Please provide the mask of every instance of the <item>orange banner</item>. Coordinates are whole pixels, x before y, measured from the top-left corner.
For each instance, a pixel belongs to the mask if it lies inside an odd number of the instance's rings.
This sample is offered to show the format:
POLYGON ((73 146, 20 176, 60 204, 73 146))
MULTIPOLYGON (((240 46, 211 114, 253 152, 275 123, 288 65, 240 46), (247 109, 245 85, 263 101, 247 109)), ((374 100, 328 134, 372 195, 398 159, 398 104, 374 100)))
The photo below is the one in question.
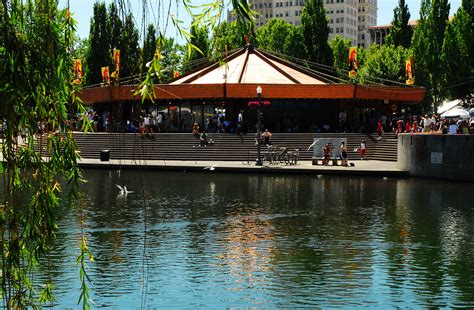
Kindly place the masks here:
POLYGON ((349 58, 348 62, 349 66, 349 77, 354 77, 359 67, 358 65, 357 58, 357 47, 350 47, 349 50, 349 58))
POLYGON ((405 70, 406 74, 406 84, 408 85, 412 85, 414 84, 413 61, 413 57, 410 57, 406 62, 405 70))
POLYGON ((73 83, 76 84, 81 84, 82 80, 82 64, 81 59, 76 59, 74 62, 74 78, 73 83))
POLYGON ((109 72, 109 68, 108 66, 106 67, 102 67, 101 69, 102 73, 102 77, 103 83, 107 85, 108 83, 109 85, 110 77, 109 72))
POLYGON ((114 48, 113 53, 115 69, 117 71, 121 70, 120 69, 120 50, 114 48))

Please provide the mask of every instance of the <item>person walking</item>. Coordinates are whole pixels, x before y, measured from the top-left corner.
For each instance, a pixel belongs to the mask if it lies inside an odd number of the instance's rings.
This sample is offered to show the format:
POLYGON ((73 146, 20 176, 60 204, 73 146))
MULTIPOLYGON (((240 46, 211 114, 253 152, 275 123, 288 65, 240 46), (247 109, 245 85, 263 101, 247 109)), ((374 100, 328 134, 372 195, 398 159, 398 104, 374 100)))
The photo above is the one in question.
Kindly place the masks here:
POLYGON ((344 140, 343 142, 342 140, 340 148, 341 154, 341 160, 342 158, 341 165, 344 166, 348 166, 348 160, 347 147, 344 140))
POLYGON ((378 136, 377 140, 378 140, 382 139, 383 129, 383 127, 381 119, 379 119, 377 125, 376 132, 378 136))
POLYGON ((240 110, 240 111, 237 118, 237 125, 239 125, 243 126, 243 110, 240 110))

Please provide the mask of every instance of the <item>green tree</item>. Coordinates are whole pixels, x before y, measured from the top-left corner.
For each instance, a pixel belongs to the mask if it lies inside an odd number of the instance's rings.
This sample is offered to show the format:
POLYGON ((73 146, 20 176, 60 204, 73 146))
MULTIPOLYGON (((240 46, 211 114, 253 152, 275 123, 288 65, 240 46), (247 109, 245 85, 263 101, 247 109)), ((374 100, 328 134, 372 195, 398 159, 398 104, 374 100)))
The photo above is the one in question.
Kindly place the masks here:
POLYGON ((463 98, 472 93, 474 89, 474 71, 472 67, 472 62, 469 56, 469 43, 464 40, 463 31, 467 31, 466 26, 466 20, 468 16, 461 8, 453 19, 447 26, 446 29, 442 51, 442 61, 444 65, 444 82, 445 86, 443 94, 452 98, 463 98))
POLYGON ((416 84, 424 86, 430 91, 430 95, 425 100, 425 110, 436 109, 437 102, 441 99, 441 94, 444 78, 444 66, 442 62, 442 48, 444 40, 444 35, 448 21, 450 5, 447 0, 423 0, 421 4, 420 17, 419 23, 415 30, 412 43, 415 65, 415 72, 416 84))
POLYGON ((102 82, 101 67, 108 66, 110 63, 111 58, 110 53, 110 33, 107 21, 107 11, 104 3, 95 2, 93 9, 93 16, 91 20, 89 39, 89 48, 86 62, 89 70, 89 73, 86 78, 87 84, 96 84, 102 82))
MULTIPOLYGON (((121 37, 123 30, 123 24, 119 16, 116 4, 112 2, 109 7, 108 20, 108 28, 110 32, 110 39, 108 51, 112 51, 115 47, 120 50, 122 47, 121 37)), ((112 53, 111 55, 111 61, 112 59, 112 53)))
POLYGON ((220 57, 225 54, 226 50, 229 51, 239 48, 243 47, 244 42, 243 37, 245 34, 236 22, 221 22, 215 29, 213 35, 213 42, 214 46, 213 51, 213 57, 220 57))
POLYGON ((313 62, 330 66, 333 66, 332 51, 328 44, 329 30, 328 20, 326 16, 326 12, 322 0, 308 0, 303 9, 301 17, 301 24, 303 32, 305 46, 306 46, 307 59, 313 62))
POLYGON ((140 56, 139 43, 139 36, 138 31, 133 20, 133 16, 130 12, 126 17, 124 23, 124 27, 121 36, 121 67, 120 74, 121 78, 126 78, 135 75, 139 73, 140 56))
POLYGON ((282 19, 271 18, 264 26, 257 29, 256 34, 256 45, 261 48, 268 51, 272 52, 281 53, 281 54, 285 53, 285 47, 284 43, 286 40, 293 26, 282 19))
MULTIPOLYGON (((83 108, 75 98, 75 87, 72 83, 73 65, 71 56, 74 37, 74 23, 64 10, 59 10, 56 0, 30 1, 24 6, 22 1, 0 1, 0 99, 0 117, 6 125, 3 129, 1 146, 3 178, 0 208, 1 245, 1 292, 4 308, 13 309, 39 308, 43 305, 51 306, 54 285, 49 278, 38 286, 33 285, 31 275, 49 252, 57 231, 56 210, 68 202, 67 196, 61 196, 62 181, 67 181, 73 189, 78 185, 80 174, 77 164, 77 154, 73 137, 67 126, 68 110, 83 112, 83 108), (16 137, 20 131, 28 131, 27 139, 20 145, 16 137), (49 130, 46 134, 34 137, 43 126, 49 130), (36 292, 35 287, 42 287, 36 292)), ((81 271, 83 307, 88 308, 89 295, 86 284, 87 274, 84 265, 87 251, 83 246, 81 271)))
POLYGON ((190 31, 191 37, 190 44, 196 47, 189 50, 190 54, 188 56, 189 60, 192 61, 197 59, 204 58, 208 57, 209 52, 210 42, 208 34, 209 32, 206 27, 201 27, 193 23, 191 27, 191 33, 190 31))
POLYGON ((167 38, 161 37, 158 41, 158 45, 162 58, 161 65, 162 63, 162 72, 160 82, 166 82, 172 79, 175 71, 182 73, 181 63, 183 47, 175 43, 174 38, 167 38))
POLYGON ((306 51, 304 43, 304 39, 303 32, 301 26, 292 26, 284 42, 284 54, 293 57, 300 59, 306 59, 306 51))
POLYGON ((147 70, 146 64, 151 61, 154 57, 156 50, 157 46, 155 45, 157 44, 156 33, 155 27, 151 24, 150 24, 147 29, 146 37, 144 43, 142 51, 141 64, 141 73, 146 73, 148 69, 147 70))
MULTIPOLYGON (((333 39, 328 42, 332 50, 334 62, 333 66, 337 73, 340 78, 346 79, 348 75, 348 61, 349 49, 351 45, 351 39, 345 39, 338 35, 336 35, 333 39)), ((358 58, 360 58, 360 54, 359 56, 358 58)))
POLYGON ((411 16, 407 5, 404 0, 399 0, 399 5, 394 10, 394 17, 390 31, 385 40, 386 44, 398 46, 402 46, 406 48, 410 47, 413 34, 413 29, 409 24, 410 16, 411 16))
POLYGON ((376 45, 372 45, 366 53, 364 64, 360 68, 357 74, 357 80, 364 84, 371 84, 386 83, 383 80, 397 81, 401 83, 405 83, 405 63, 410 55, 410 50, 399 46, 395 48, 391 46, 384 45, 380 46, 376 45))
MULTIPOLYGON (((474 39, 473 41, 474 33, 474 2, 471 0, 463 0, 462 6, 458 11, 455 18, 455 23, 457 30, 460 35, 463 42, 466 47, 467 52, 468 56, 468 64, 466 68, 470 68, 467 71, 466 77, 473 78, 474 76, 474 39)), ((467 92, 474 93, 472 81, 468 86, 466 90, 467 92)))
POLYGON ((88 39, 81 39, 77 34, 74 38, 72 51, 71 55, 71 59, 81 59, 82 66, 83 84, 86 80, 86 76, 88 75, 89 71, 86 60, 87 58, 89 46, 88 39))

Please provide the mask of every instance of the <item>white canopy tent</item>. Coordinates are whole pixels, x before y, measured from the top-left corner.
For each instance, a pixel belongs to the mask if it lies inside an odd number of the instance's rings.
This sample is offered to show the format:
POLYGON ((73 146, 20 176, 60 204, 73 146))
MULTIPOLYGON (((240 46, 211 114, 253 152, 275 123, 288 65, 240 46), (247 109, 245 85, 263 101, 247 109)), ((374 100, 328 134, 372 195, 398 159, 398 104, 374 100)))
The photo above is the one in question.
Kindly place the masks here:
POLYGON ((462 102, 462 100, 458 99, 451 101, 446 100, 442 102, 440 106, 438 107, 437 112, 438 114, 442 114, 450 110, 460 106, 462 102))
POLYGON ((468 119, 471 117, 468 111, 458 107, 455 107, 441 114, 441 117, 442 119, 447 118, 455 118, 468 119))

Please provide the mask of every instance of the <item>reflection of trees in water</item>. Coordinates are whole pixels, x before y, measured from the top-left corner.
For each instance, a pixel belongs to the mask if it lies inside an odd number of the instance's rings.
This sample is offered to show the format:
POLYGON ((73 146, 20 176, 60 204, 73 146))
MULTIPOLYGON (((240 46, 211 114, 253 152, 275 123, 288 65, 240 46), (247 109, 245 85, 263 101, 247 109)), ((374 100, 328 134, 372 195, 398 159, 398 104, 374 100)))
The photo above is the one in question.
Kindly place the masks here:
MULTIPOLYGON (((474 270, 472 246, 472 239, 473 231, 471 227, 473 211, 470 205, 466 184, 442 182, 434 180, 411 179, 398 181, 396 206, 397 210, 397 223, 400 236, 393 235, 394 242, 401 239, 408 248, 409 255, 404 256, 403 268, 397 267, 404 273, 394 272, 393 280, 400 286, 410 286, 415 281, 423 286, 415 290, 417 300, 421 300, 424 304, 432 306, 461 306, 472 305, 474 298, 472 292, 474 288, 474 270), (446 290, 452 286, 457 287, 447 295, 446 290), (405 242, 408 237, 410 242, 405 242)), ((403 249, 398 249, 397 257, 403 257, 400 253, 403 249)), ((392 256, 390 262, 396 261, 392 256)))
MULTIPOLYGON (((87 196, 84 202, 90 246, 98 261, 92 264, 93 276, 102 279, 94 282, 100 292, 115 287, 126 287, 128 291, 138 291, 140 287, 144 229, 144 207, 147 214, 147 277, 154 280, 149 285, 149 294, 156 294, 172 284, 170 279, 177 277, 189 285, 194 284, 198 290, 209 289, 207 280, 221 277, 227 288, 245 290, 256 284, 271 294, 283 289, 296 300, 322 300, 328 305, 337 305, 341 302, 356 303, 371 297, 362 296, 368 289, 378 298, 395 304, 409 300, 418 305, 465 305, 473 302, 474 271, 471 239, 474 233, 469 226, 474 214, 463 197, 465 189, 447 183, 413 179, 407 180, 341 177, 231 175, 211 173, 147 173, 123 172, 120 179, 115 172, 87 171, 88 182, 84 187, 87 196), (117 201, 115 183, 128 185, 135 193, 128 196, 126 201, 117 201), (147 194, 146 199, 142 199, 141 182, 147 194)), ((78 224, 76 219, 69 224, 72 231, 78 224)))

